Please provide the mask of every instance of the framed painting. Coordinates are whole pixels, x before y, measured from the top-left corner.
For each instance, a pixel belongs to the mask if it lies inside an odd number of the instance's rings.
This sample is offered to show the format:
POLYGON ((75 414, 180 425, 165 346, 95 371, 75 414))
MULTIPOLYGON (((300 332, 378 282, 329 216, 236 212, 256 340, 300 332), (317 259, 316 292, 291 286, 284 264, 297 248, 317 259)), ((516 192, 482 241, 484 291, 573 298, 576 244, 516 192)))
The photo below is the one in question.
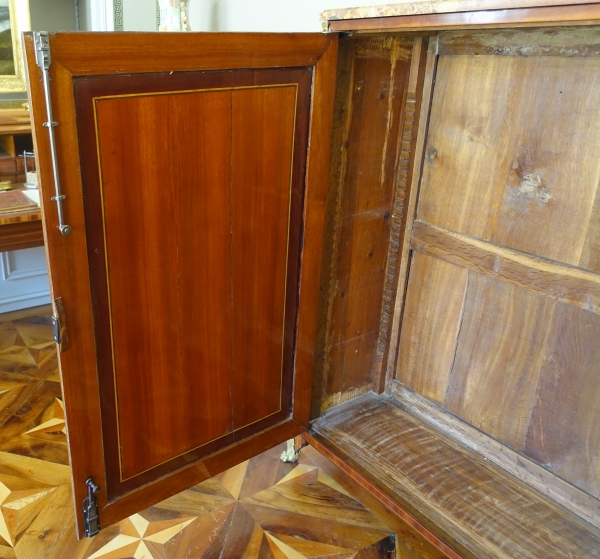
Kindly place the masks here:
POLYGON ((30 29, 29 0, 0 0, 0 93, 26 92, 23 54, 21 40, 21 33, 30 29))

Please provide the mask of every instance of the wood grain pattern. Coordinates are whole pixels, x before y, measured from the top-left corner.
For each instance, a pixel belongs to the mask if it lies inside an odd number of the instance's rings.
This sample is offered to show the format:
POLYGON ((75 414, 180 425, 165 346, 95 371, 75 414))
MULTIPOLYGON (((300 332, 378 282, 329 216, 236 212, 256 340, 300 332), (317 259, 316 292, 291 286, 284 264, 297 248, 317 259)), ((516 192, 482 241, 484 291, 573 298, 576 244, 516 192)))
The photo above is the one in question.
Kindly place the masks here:
POLYGON ((394 166, 401 143, 399 136, 406 95, 412 41, 405 39, 370 39, 364 43, 356 42, 353 66, 353 83, 349 92, 351 96, 351 115, 347 141, 346 165, 340 203, 340 225, 334 275, 332 321, 329 337, 330 351, 330 371, 328 393, 341 392, 371 381, 371 371, 378 331, 379 314, 383 288, 394 184, 394 166))
MULTIPOLYGON (((290 86, 273 89, 255 89, 234 91, 232 97, 232 112, 233 140, 231 166, 233 171, 231 190, 233 219, 232 228, 232 269, 231 290, 231 303, 235 318, 231 338, 233 357, 231 384, 233 404, 233 423, 236 430, 280 411, 283 405, 284 339, 288 262, 288 244, 290 236, 290 213, 292 205, 292 169, 297 88, 290 86)), ((293 346, 293 331, 288 334, 287 353, 293 346)), ((298 250, 294 249, 291 257, 298 257, 298 250)), ((297 305, 293 304, 289 310, 293 313, 297 305)), ((289 295, 298 280, 292 283, 289 295)))
POLYGON ((444 261, 535 292, 595 313, 600 312, 600 275, 582 269, 561 264, 547 259, 505 248, 474 238, 418 221, 414 224, 411 248, 419 253, 435 257, 444 261))
POLYGON ((297 265, 287 278, 288 261, 297 262, 299 251, 300 209, 307 129, 309 73, 304 70, 287 70, 111 78, 84 78, 76 82, 80 134, 84 141, 81 157, 90 178, 84 182, 96 316, 105 428, 104 433, 111 479, 108 489, 113 497, 233 442, 233 433, 252 423, 250 430, 235 433, 238 439, 289 417, 297 265), (139 338, 131 340, 131 311, 144 317, 139 338), (140 200, 135 190, 122 188, 122 183, 144 183, 150 192, 140 200), (264 116, 274 119, 287 118, 287 126, 276 126, 264 116), (269 283, 262 279, 264 269, 273 270, 269 283), (295 142, 299 145, 294 161, 291 154, 295 142), (297 96, 301 101, 301 112, 296 114, 297 96), (97 136, 89 129, 93 117, 97 136), (131 134, 144 139, 130 143, 131 134), (289 332, 284 346, 284 328, 289 332))
POLYGON ((548 328, 554 308, 551 300, 507 284, 469 272, 468 284, 460 330, 445 394, 442 401, 449 410, 512 447, 521 449, 530 424, 531 411, 548 334, 548 328))
POLYGON ((511 29, 499 31, 448 31, 439 33, 438 52, 439 56, 450 55, 491 55, 514 56, 549 56, 576 57, 597 56, 600 52, 600 41, 595 28, 578 28, 530 29, 511 29))
POLYGON ((418 551, 417 557, 425 559, 459 559, 463 557, 446 544, 437 536, 416 520, 414 516, 383 492, 369 479, 361 474, 359 470, 341 459, 324 444, 321 439, 308 432, 301 435, 311 445, 303 449, 303 453, 309 457, 311 461, 323 469, 338 483, 372 511, 379 518, 395 531, 397 539, 397 554, 399 548, 405 550, 410 547, 410 552, 418 551))
POLYGON ((390 336, 385 378, 385 387, 387 392, 390 388, 392 380, 395 376, 400 332, 410 265, 410 241, 412 228, 416 213, 420 188, 425 144, 437 63, 437 37, 429 38, 423 78, 423 85, 414 152, 413 170, 406 212, 405 232, 402 238, 402 244, 399 248, 399 264, 397 286, 390 336))
MULTIPOLYGON (((115 72, 193 70, 244 67, 240 60, 249 61, 249 66, 276 66, 297 65, 315 68, 310 108, 305 102, 311 144, 318 152, 297 175, 303 180, 308 176, 308 185, 303 203, 305 252, 302 262, 295 366, 297 373, 294 391, 293 419, 282 421, 223 453, 214 454, 207 462, 188 465, 175 476, 164 477, 154 486, 146 486, 108 504, 107 482, 99 447, 83 456, 76 450, 72 452, 74 477, 81 480, 92 474, 101 487, 99 498, 103 522, 115 521, 139 509, 152 500, 163 498, 196 482, 244 457, 248 452, 255 453, 265 449, 265 445, 297 435, 307 422, 310 397, 310 366, 314 344, 315 307, 317 286, 314 280, 304 279, 304 269, 311 279, 319 275, 324 193, 322 178, 328 156, 326 131, 330 121, 332 79, 335 62, 335 38, 315 35, 286 37, 272 35, 264 36, 252 35, 243 47, 234 40, 209 48, 207 35, 195 35, 190 42, 186 38, 172 45, 173 37, 157 34, 144 35, 144 51, 151 55, 140 64, 138 49, 133 48, 140 35, 119 36, 122 43, 114 57, 90 57, 89 42, 83 41, 83 35, 53 35, 52 93, 55 113, 62 120, 57 142, 61 153, 65 154, 59 163, 63 187, 70 201, 67 217, 74 225, 74 234, 68 239, 56 234, 50 202, 52 183, 47 147, 47 133, 43 128, 43 94, 38 86, 31 91, 40 109, 33 112, 36 136, 43 195, 43 206, 51 209, 45 217, 51 264, 60 255, 52 280, 54 294, 60 293, 73 283, 81 286, 79 291, 70 290, 66 307, 67 321, 78 333, 72 338, 73 346, 61 361, 62 370, 75 370, 64 383, 67 416, 74 426, 71 441, 79 442, 77 449, 87 448, 85 440, 102 438, 99 405, 89 403, 100 389, 93 364, 94 334, 88 271, 73 269, 86 253, 94 255, 93 249, 87 249, 83 226, 83 214, 71 215, 82 211, 81 177, 77 151, 77 133, 73 97, 73 76, 115 72), (69 398, 83 390, 85 407, 75 398, 69 398), (182 56, 173 58, 174 48, 181 48, 182 56), (168 67, 164 67, 164 52, 169 52, 168 67), (71 317, 74 308, 78 308, 77 319, 71 317), (136 53, 127 64, 123 61, 132 53, 136 53), (248 44, 254 44, 255 50, 248 50, 248 44), (84 370, 86 378, 79 378, 84 370), (69 45, 63 51, 61 45, 69 45)), ((85 487, 75 482, 75 503, 79 510, 85 487)), ((37 70, 30 51, 28 57, 33 81, 37 81, 37 70)), ((174 83, 182 73, 168 74, 174 83)), ((98 37, 88 36, 93 43, 98 37)))
POLYGON ((332 410, 312 425, 310 434, 345 461, 357 468, 374 484, 417 517, 417 519, 466 557, 531 558, 596 557, 600 556, 600 531, 476 455, 400 409, 384 396, 368 395, 332 410))
POLYGON ((425 74, 427 54, 427 43, 423 37, 413 39, 409 73, 399 149, 396 172, 396 181, 390 223, 390 232, 379 323, 379 329, 375 355, 372 364, 373 390, 379 394, 383 391, 386 378, 386 363, 391 349, 394 304, 399 282, 405 278, 398 273, 402 270, 401 261, 401 248, 404 243, 412 182, 415 170, 420 168, 420 161, 415 160, 414 151, 417 139, 421 104, 421 96, 425 74))
POLYGON ((600 454, 597 442, 598 420, 598 364, 594 351, 599 319, 598 315, 443 261, 416 253, 412 267, 400 346, 397 380, 440 405, 506 445, 536 461, 539 465, 597 498, 600 494, 597 484, 597 461, 600 454))
POLYGON ((587 492, 600 499, 600 482, 598 475, 600 460, 600 441, 598 434, 600 423, 600 409, 597 398, 600 393, 599 356, 600 316, 563 304, 558 304, 550 327, 549 340, 540 373, 540 381, 537 386, 529 431, 522 447, 524 453, 587 492))
POLYGON ((457 341, 461 325, 468 285, 468 271, 430 257, 414 254, 408 285, 398 357, 396 378, 413 389, 437 401, 444 401, 450 375, 454 363, 457 341))
MULTIPOLYGON (((508 27, 523 27, 577 25, 592 25, 600 22, 600 4, 596 3, 582 5, 546 6, 529 8, 501 9, 482 9, 464 12, 365 18, 349 20, 331 20, 328 27, 329 31, 339 32, 344 31, 410 31, 418 29, 420 31, 440 29, 466 29, 508 27)), ((504 8, 511 8, 505 4, 504 8)))
MULTIPOLYGON (((587 336, 595 336, 599 293, 596 267, 599 162, 589 149, 600 137, 586 122, 597 112, 595 35, 583 29, 487 33, 448 33, 440 42, 441 54, 438 65, 420 199, 411 245, 414 252, 401 335, 397 379, 477 428, 597 499, 600 495, 597 484, 597 396, 594 352, 587 336), (462 310, 444 293, 453 285, 434 270, 444 268, 467 277, 462 310), (585 89, 585 99, 576 98, 585 89)), ((579 510, 583 496, 574 498, 573 510, 579 510)))
POLYGON ((320 336, 323 347, 320 351, 316 384, 317 396, 313 405, 313 415, 317 413, 332 394, 343 394, 370 383, 375 346, 377 340, 394 188, 396 162, 402 145, 400 128, 403 118, 413 40, 404 38, 365 38, 359 41, 349 38, 342 41, 336 95, 336 117, 333 140, 334 160, 330 168, 330 188, 327 206, 329 225, 325 242, 328 249, 322 281, 320 336))
POLYGON ((391 396, 400 407, 426 423, 433 426, 444 434, 476 452, 481 456, 500 467, 573 512, 600 529, 600 501, 592 496, 560 478, 534 461, 508 447, 437 404, 421 396, 397 381, 393 381, 391 396))
POLYGON ((433 103, 418 218, 426 222, 506 246, 574 265, 579 265, 586 241, 587 226, 593 219, 591 213, 600 180, 600 166, 594 154, 600 145, 600 126, 594 124, 600 101, 596 58, 474 56, 440 56, 433 103))
POLYGON ((318 33, 193 33, 165 36, 161 33, 121 33, 122 46, 116 46, 113 36, 101 34, 80 32, 76 33, 50 33, 50 39, 53 61, 57 62, 74 76, 120 73, 170 72, 176 69, 186 71, 315 66, 328 48, 335 42, 336 38, 318 33), (189 54, 174 62, 173 53, 180 50, 189 54), (97 52, 102 52, 103 56, 99 57, 97 52))
MULTIPOLYGON (((106 412, 117 414, 121 481, 127 480, 153 467, 232 431, 230 392, 231 325, 229 197, 231 92, 144 95, 96 101, 100 189, 104 211, 102 218, 106 247, 91 235, 99 235, 89 224, 88 233, 93 249, 106 253, 106 292, 95 286, 98 305, 108 304, 110 339, 99 341, 112 349, 102 364, 108 378, 114 373, 114 381, 105 380, 107 393, 117 393, 115 409, 106 412), (136 334, 132 337, 130 317, 139 317, 136 334), (123 188, 124 184, 145 186, 143 197, 133 188, 123 188), (166 135, 168 147, 155 139, 166 135), (209 210, 213 201, 223 213, 209 210), (189 129, 199 130, 200 134, 188 134, 189 129), (141 139, 133 144, 131 136, 141 139), (199 166, 187 164, 193 159, 199 166)), ((93 184, 85 184, 89 192, 93 184)))

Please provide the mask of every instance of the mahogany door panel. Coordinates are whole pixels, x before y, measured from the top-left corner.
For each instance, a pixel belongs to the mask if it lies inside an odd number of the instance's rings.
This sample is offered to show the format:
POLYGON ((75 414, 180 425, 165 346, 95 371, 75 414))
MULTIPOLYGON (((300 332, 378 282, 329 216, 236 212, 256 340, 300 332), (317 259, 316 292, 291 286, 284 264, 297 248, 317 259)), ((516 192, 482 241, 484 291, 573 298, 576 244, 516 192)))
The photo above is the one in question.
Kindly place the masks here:
MULTIPOLYGON (((308 87, 283 85, 278 88, 241 89, 233 92, 233 115, 232 186, 233 222, 232 234, 233 260, 232 302, 234 310, 232 388, 235 438, 246 436, 289 415, 290 404, 295 321, 296 317, 302 189, 308 122, 306 109, 309 105, 308 87)), ((305 70, 305 76, 298 74, 298 84, 309 84, 310 74, 305 70)))
MULTIPOLYGON (((209 62, 198 49, 196 71, 190 65, 190 48, 202 46, 196 34, 181 36, 181 45, 161 34, 147 35, 147 48, 157 53, 156 72, 140 69, 134 53, 124 55, 133 40, 128 34, 113 35, 109 47, 118 51, 113 69, 90 58, 84 35, 69 35, 68 41, 89 63, 73 71, 81 62, 64 51, 65 34, 50 35, 50 47, 59 46, 50 69, 59 174, 65 194, 65 217, 74 227, 70 236, 59 235, 56 225, 51 160, 45 127, 45 103, 31 37, 26 36, 27 52, 53 296, 63 298, 71 347, 60 355, 79 534, 86 477, 95 478, 102 527, 124 517, 302 431, 306 427, 310 397, 310 364, 314 343, 327 163, 336 42, 318 35, 292 37, 308 54, 287 68, 277 61, 276 42, 268 35, 260 58, 265 67, 235 67, 236 48, 244 61, 238 37, 209 62), (312 164, 308 154, 309 135, 321 153, 312 164), (174 55, 169 72, 161 53, 168 45, 174 55)), ((281 62, 299 56, 287 46, 291 36, 281 35, 281 62)), ((211 34, 202 34, 206 52, 211 34)), ((249 42, 258 45, 256 34, 249 42)))

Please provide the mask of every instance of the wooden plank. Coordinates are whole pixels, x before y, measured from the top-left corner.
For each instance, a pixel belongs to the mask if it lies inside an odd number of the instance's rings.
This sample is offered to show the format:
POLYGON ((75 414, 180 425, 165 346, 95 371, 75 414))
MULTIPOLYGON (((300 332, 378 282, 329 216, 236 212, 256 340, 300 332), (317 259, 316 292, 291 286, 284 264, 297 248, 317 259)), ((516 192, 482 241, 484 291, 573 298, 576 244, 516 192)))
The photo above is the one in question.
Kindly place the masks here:
MULTIPOLYGON (((457 553, 432 532, 422 525, 409 513, 390 498, 357 470, 342 460, 327 447, 319 438, 305 432, 302 437, 310 446, 303 448, 301 452, 307 455, 311 461, 325 471, 337 482, 348 491, 395 532, 398 545, 404 543, 418 550, 418 559, 459 559, 463 557, 457 553)), ((403 559, 405 555, 399 555, 397 559, 403 559)))
POLYGON ((343 187, 347 166, 347 146, 345 140, 348 136, 351 122, 352 104, 353 63, 353 43, 349 38, 342 36, 339 41, 334 96, 334 110, 331 134, 331 157, 329 169, 325 211, 325 223, 323 243, 323 256, 317 318, 317 349, 313 371, 313 385, 311 411, 311 418, 319 417, 328 397, 328 380, 330 372, 330 327, 334 305, 331 294, 335 291, 338 252, 340 243, 341 223, 340 219, 343 187))
POLYGON ((427 52, 425 39, 421 37, 413 39, 410 67, 401 128, 401 140, 398 145, 395 184, 390 223, 390 232, 387 251, 387 256, 376 349, 372 365, 373 389, 377 394, 383 391, 386 377, 384 364, 389 354, 393 320, 394 300, 397 292, 401 263, 399 258, 400 250, 406 233, 407 203, 410 198, 410 188, 415 167, 419 168, 420 162, 415 160, 414 151, 419 121, 422 91, 424 78, 427 52))
POLYGON ((433 400, 443 402, 454 362, 457 342, 461 326, 468 286, 468 271, 430 257, 414 254, 407 291, 396 373, 396 379, 433 400))
POLYGON ((600 313, 600 275, 582 269, 565 265, 543 258, 494 245, 490 243, 425 223, 417 221, 413 229, 413 236, 411 242, 412 249, 419 253, 435 257, 444 261, 517 286, 525 288, 550 298, 564 302, 595 313, 600 313))
POLYGON ((459 552, 468 557, 520 558, 525 559, 577 557, 600 557, 600 530, 540 494, 470 450, 423 423, 395 405, 392 400, 384 396, 367 395, 330 411, 312 425, 310 434, 348 464, 362 471, 373 484, 459 552))
MULTIPOLYGON (((444 405, 447 409, 487 433, 516 449, 521 449, 528 430, 534 397, 538 383, 544 351, 555 304, 552 300, 519 288, 469 271, 468 284, 460 332, 456 346, 451 372, 448 379, 443 399, 432 398, 444 405)), ((416 373, 428 377, 434 372, 423 368, 416 373)))
POLYGON ((386 390, 390 389, 392 380, 395 374, 400 331, 410 265, 410 244, 411 232, 416 213, 422 170, 427 127, 429 122, 429 118, 437 61, 437 38, 429 38, 423 80, 423 85, 414 150, 413 165, 408 199, 406 204, 404 234, 398 248, 398 262, 399 268, 397 273, 396 288, 389 339, 387 361, 383 364, 386 370, 385 377, 385 384, 386 390))
POLYGON ((464 12, 365 18, 348 20, 329 20, 328 25, 328 30, 333 32, 354 31, 402 31, 444 29, 458 29, 512 27, 554 26, 567 25, 590 25, 597 24, 600 20, 600 4, 596 3, 581 5, 549 6, 532 8, 512 9, 480 10, 464 12))
POLYGON ((600 391, 595 339, 600 335, 600 315, 548 298, 516 285, 497 280, 416 252, 411 273, 398 362, 397 379, 411 389, 443 406, 449 411, 506 445, 529 457, 543 467, 596 497, 600 497, 596 474, 600 451, 597 433, 600 422, 597 403, 600 391))
POLYGON ((317 348, 316 342, 319 293, 322 261, 324 254, 325 207, 327 198, 329 161, 331 145, 331 134, 333 119, 338 43, 337 39, 329 43, 314 69, 310 115, 308 147, 305 178, 303 246, 301 268, 295 354, 295 376, 293 390, 294 405, 292 417, 299 425, 308 426, 311 408, 312 376, 317 348))
POLYGON ((442 56, 447 55, 480 55, 519 56, 548 56, 577 57, 596 56, 600 55, 600 38, 595 28, 573 28, 547 29, 514 29, 498 31, 449 31, 440 33, 438 54, 442 56))
POLYGON ((396 159, 402 147, 400 135, 413 41, 406 38, 380 38, 370 37, 357 41, 351 38, 344 41, 344 65, 338 73, 344 81, 338 85, 336 114, 339 119, 335 140, 336 159, 331 167, 332 193, 328 201, 328 210, 332 219, 327 242, 332 251, 328 256, 330 270, 322 283, 327 295, 327 310, 321 318, 324 342, 320 405, 334 394, 343 393, 371 383, 371 373, 379 325, 395 178, 396 159))
POLYGON ((120 34, 123 47, 117 47, 111 34, 81 33, 50 33, 50 46, 54 65, 58 63, 74 76, 120 73, 171 72, 175 67, 179 71, 190 71, 220 69, 269 68, 303 66, 314 66, 337 38, 317 33, 191 33, 167 36, 163 33, 133 32, 120 34), (177 66, 173 61, 173 52, 186 51, 189 55, 177 61, 177 66))
MULTIPOLYGON (((286 316, 286 298, 294 295, 286 292, 289 260, 297 261, 299 254, 299 241, 291 223, 292 198, 296 199, 296 212, 301 198, 299 191, 294 197, 292 179, 297 87, 266 88, 234 91, 232 101, 233 148, 231 157, 232 253, 231 303, 234 320, 231 334, 233 362, 230 381, 233 401, 234 429, 238 430, 280 411, 284 406, 284 367, 285 351, 290 352, 292 343, 285 344, 285 328, 289 320, 295 321, 293 304, 290 315, 286 316), (290 255, 288 251, 289 243, 295 243, 290 255)), ((287 339, 293 339, 293 328, 287 339)), ((296 191, 302 185, 297 182, 296 191)), ((303 107, 306 116, 307 107, 303 107)))
POLYGON ((395 380, 392 390, 392 396, 401 408, 459 442, 526 483, 597 527, 600 528, 600 502, 594 497, 563 480, 535 462, 503 444, 437 404, 421 396, 395 380))
POLYGON ((596 156, 600 143, 600 121, 594 117, 600 109, 600 77, 597 58, 472 56, 440 56, 418 215, 422 221, 509 247, 573 265, 579 265, 584 247, 600 180, 600 162, 596 156))
POLYGON ((548 346, 544 352, 544 359, 531 416, 530 426, 523 448, 524 453, 571 483, 600 499, 600 480, 598 476, 600 461, 600 438, 598 434, 600 427, 600 354, 600 316, 563 304, 558 303, 551 326, 548 346))

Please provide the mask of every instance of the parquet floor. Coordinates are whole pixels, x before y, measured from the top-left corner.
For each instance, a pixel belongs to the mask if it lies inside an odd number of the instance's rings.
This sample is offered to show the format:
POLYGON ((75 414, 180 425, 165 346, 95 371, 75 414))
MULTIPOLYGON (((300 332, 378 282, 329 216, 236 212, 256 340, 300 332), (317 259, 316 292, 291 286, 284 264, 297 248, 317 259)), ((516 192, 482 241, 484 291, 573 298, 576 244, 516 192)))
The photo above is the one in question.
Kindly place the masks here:
POLYGON ((64 418, 55 349, 51 336, 49 317, 37 316, 3 321, 0 314, 0 558, 37 559, 197 559, 254 559, 349 558, 362 559, 393 558, 393 533, 315 463, 323 460, 311 447, 303 450, 298 464, 284 464, 278 459, 283 446, 275 448, 101 531, 96 537, 77 541, 75 536, 64 418))

